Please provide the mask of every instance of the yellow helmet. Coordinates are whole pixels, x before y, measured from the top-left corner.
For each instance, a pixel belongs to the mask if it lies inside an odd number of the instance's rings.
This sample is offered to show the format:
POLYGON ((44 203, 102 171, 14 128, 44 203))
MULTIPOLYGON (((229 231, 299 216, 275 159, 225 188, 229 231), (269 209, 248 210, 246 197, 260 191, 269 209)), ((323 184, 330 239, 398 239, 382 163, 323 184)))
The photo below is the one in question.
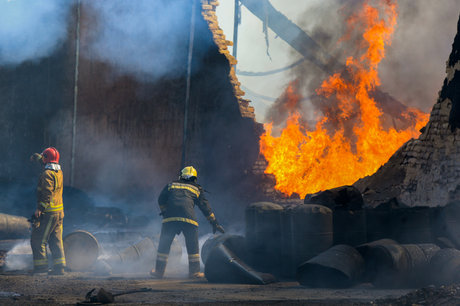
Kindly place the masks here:
POLYGON ((187 166, 181 170, 181 173, 180 178, 187 179, 189 179, 193 177, 197 178, 197 173, 196 169, 192 166, 187 166))

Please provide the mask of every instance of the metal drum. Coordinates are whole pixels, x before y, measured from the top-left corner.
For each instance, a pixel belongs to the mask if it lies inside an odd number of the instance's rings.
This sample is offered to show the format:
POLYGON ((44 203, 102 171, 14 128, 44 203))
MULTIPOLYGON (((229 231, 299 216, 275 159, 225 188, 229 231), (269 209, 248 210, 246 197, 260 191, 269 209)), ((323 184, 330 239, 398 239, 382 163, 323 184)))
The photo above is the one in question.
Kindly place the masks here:
POLYGON ((337 245, 333 247, 315 257, 300 265, 297 270, 297 280, 302 285, 311 287, 334 288, 346 288, 352 286, 361 280, 364 270, 364 260, 358 251, 353 247, 345 245, 337 245))
POLYGON ((30 238, 30 228, 31 226, 26 217, 4 214, 0 213, 0 239, 7 239, 30 238))
POLYGON ((246 244, 246 239, 242 236, 236 235, 224 234, 222 235, 215 236, 207 240, 203 245, 201 251, 201 258, 203 263, 206 264, 206 261, 213 248, 221 244, 225 245, 228 249, 234 253, 243 260, 249 260, 248 256, 246 244))
POLYGON ((400 243, 413 243, 417 244, 424 243, 432 243, 433 241, 430 219, 430 212, 431 208, 427 207, 412 207, 410 208, 400 208, 392 209, 391 214, 391 223, 390 227, 392 230, 391 238, 394 239, 400 243))
POLYGON ((205 267, 205 276, 209 282, 218 283, 258 284, 259 286, 277 281, 273 275, 265 273, 261 273, 254 270, 244 262, 233 252, 226 246, 221 243, 213 247, 208 254, 205 267))
POLYGON ((460 251, 456 249, 450 248, 440 250, 431 258, 431 274, 432 280, 435 285, 449 285, 455 283, 460 283, 460 251))
POLYGON ((434 225, 434 230, 436 237, 445 237, 449 239, 453 244, 456 248, 460 248, 460 203, 452 203, 442 208, 437 208, 432 215, 432 222, 434 225))
POLYGON ((66 259, 67 266, 73 271, 86 271, 95 263, 97 258, 99 254, 99 245, 97 240, 91 233, 81 230, 73 232, 64 237, 63 242, 66 259))
POLYGON ((246 239, 249 256, 249 264, 259 271, 272 273, 278 275, 280 271, 281 261, 281 219, 283 208, 281 205, 268 202, 257 202, 249 205, 246 209, 246 239))
POLYGON ((387 208, 382 208, 376 207, 378 208, 368 208, 364 210, 366 215, 366 228, 367 242, 370 242, 378 240, 392 237, 391 226, 391 219, 390 210, 387 208))
MULTIPOLYGON (((147 237, 140 240, 140 241, 125 248, 120 251, 112 252, 112 255, 105 260, 115 272, 140 271, 144 271, 151 268, 155 261, 155 256, 157 253, 157 247, 158 241, 154 238, 147 237)), ((172 263, 180 261, 182 254, 182 247, 176 238, 172 241, 171 245, 168 262, 172 263)))
POLYGON ((366 263, 366 272, 369 277, 371 282, 377 287, 388 288, 395 288, 423 286, 429 284, 429 266, 432 256, 440 249, 436 245, 430 244, 423 244, 417 245, 413 244, 403 245, 389 243, 371 246, 364 256, 366 263))
POLYGON ((375 268, 375 264, 372 259, 371 261, 368 254, 372 248, 378 245, 393 244, 398 244, 397 242, 391 239, 381 239, 375 241, 357 246, 356 248, 361 255, 362 255, 365 260, 365 269, 364 278, 363 276, 364 281, 369 282, 374 278, 375 278, 376 273, 375 268))
POLYGON ((367 241, 366 222, 366 216, 364 210, 346 210, 338 209, 333 211, 333 229, 334 245, 343 244, 355 246, 365 243, 367 241))
POLYGON ((281 235, 282 241, 281 253, 282 255, 282 275, 286 277, 295 277, 297 268, 301 264, 331 247, 333 243, 332 210, 324 206, 313 204, 302 204, 295 206, 287 207, 283 215, 281 235))

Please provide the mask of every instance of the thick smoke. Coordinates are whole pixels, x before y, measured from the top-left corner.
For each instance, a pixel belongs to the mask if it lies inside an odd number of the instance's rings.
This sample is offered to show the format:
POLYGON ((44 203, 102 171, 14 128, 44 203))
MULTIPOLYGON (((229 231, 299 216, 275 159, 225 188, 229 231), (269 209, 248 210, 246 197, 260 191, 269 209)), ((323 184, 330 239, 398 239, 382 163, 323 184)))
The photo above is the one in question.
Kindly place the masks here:
MULTIPOLYGON (((453 0, 447 0, 442 2, 435 2, 427 0, 412 1, 408 0, 398 0, 398 18, 391 46, 386 47, 386 55, 379 67, 379 74, 381 81, 381 90, 388 93, 402 103, 408 106, 417 107, 428 113, 436 100, 438 93, 445 75, 445 62, 448 57, 456 30, 456 23, 460 9, 460 2, 453 0)), ((304 14, 303 22, 299 22, 299 26, 303 29, 329 54, 343 64, 347 56, 355 56, 357 49, 355 44, 356 40, 352 35, 347 41, 339 40, 346 35, 345 30, 346 18, 363 6, 363 0, 332 0, 312 4, 304 14)), ((306 97, 314 95, 315 91, 321 83, 329 74, 319 68, 309 61, 304 62, 293 70, 292 79, 298 80, 301 93, 306 97)), ((313 107, 304 102, 298 105, 300 111, 304 117, 320 109, 323 102, 312 100, 313 107)), ((293 59, 298 57, 297 51, 292 51, 293 59)), ((285 113, 280 113, 280 117, 285 117, 285 113)))
POLYGON ((425 111, 430 111, 438 96, 438 92, 441 88, 445 75, 445 65, 452 48, 452 44, 456 31, 456 26, 460 9, 460 2, 456 0, 433 1, 427 0, 412 1, 408 0, 399 0, 399 15, 397 28, 395 30, 392 46, 388 49, 387 56, 382 62, 380 72, 383 89, 391 94, 406 105, 418 107, 425 111))
MULTIPOLYGON (((82 55, 93 57, 110 64, 114 70, 120 74, 128 74, 136 76, 143 80, 150 80, 162 77, 175 77, 184 74, 187 64, 187 59, 191 21, 192 1, 161 1, 139 0, 134 1, 118 0, 110 0, 90 1, 86 0, 82 3, 90 8, 97 26, 95 32, 90 35, 88 49, 82 55)), ((199 41, 201 28, 196 25, 195 34, 195 39, 199 41)), ((198 0, 195 5, 200 5, 198 0)))
POLYGON ((50 55, 61 45, 66 38, 70 9, 73 3, 73 0, 48 0, 44 1, 12 0, 0 0, 0 65, 17 65, 29 60, 33 61, 37 61, 50 55))

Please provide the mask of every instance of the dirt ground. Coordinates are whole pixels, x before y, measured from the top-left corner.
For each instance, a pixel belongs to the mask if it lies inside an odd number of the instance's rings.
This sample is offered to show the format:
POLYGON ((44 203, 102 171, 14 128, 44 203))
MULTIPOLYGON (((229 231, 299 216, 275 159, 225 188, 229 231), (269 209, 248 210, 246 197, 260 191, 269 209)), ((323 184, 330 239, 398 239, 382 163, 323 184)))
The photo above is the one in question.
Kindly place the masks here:
POLYGON ((145 274, 121 275, 112 275, 108 277, 95 276, 91 273, 83 273, 71 272, 64 276, 28 275, 24 272, 0 273, 0 305, 74 305, 85 300, 86 293, 94 288, 103 288, 112 293, 118 293, 123 291, 144 288, 151 288, 155 291, 130 294, 115 297, 115 304, 132 305, 146 304, 163 305, 202 305, 206 304, 221 305, 242 305, 259 304, 298 305, 302 304, 325 305, 338 304, 343 305, 368 304, 378 299, 395 299, 406 294, 411 290, 383 290, 375 289, 368 285, 363 285, 350 289, 313 289, 302 287, 296 282, 282 282, 266 285, 212 284, 205 280, 194 280, 171 278, 160 280, 152 280, 145 274))

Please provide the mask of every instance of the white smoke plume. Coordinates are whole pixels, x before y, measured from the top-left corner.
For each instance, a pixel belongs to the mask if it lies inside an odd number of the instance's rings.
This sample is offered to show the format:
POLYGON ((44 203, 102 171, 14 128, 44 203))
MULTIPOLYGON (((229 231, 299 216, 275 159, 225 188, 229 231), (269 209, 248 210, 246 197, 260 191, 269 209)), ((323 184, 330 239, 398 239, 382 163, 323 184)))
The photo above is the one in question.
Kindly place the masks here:
MULTIPOLYGON (((105 0, 95 1, 83 0, 83 8, 89 7, 94 17, 96 24, 94 31, 90 35, 88 49, 82 51, 83 56, 89 56, 110 64, 113 69, 120 74, 129 74, 148 81, 164 76, 171 77, 183 75, 186 70, 191 20, 192 1, 185 0, 173 1, 162 1, 140 0, 133 1, 119 0, 105 0)), ((196 25, 195 39, 200 39, 203 27, 196 25)), ((195 5, 199 6, 201 2, 197 1, 195 5)))
POLYGON ((70 9, 74 0, 37 0, 33 1, 25 0, 0 0, 0 65, 9 66, 17 65, 27 61, 37 61, 51 55, 66 39, 70 9))

